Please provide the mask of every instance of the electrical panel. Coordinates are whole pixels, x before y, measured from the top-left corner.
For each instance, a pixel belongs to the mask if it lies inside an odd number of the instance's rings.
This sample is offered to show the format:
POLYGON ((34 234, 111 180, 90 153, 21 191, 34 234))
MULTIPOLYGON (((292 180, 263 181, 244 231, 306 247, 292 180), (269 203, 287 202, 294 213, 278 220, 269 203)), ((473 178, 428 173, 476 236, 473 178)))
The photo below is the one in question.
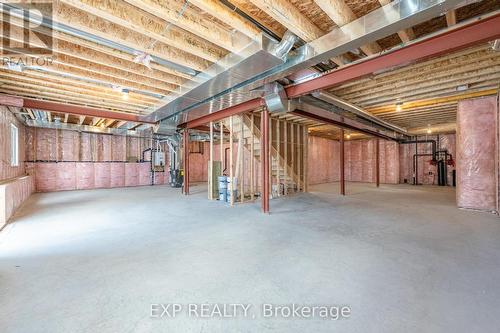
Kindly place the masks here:
POLYGON ((154 154, 153 163, 155 167, 158 166, 162 167, 165 166, 165 153, 163 152, 154 152, 154 154))

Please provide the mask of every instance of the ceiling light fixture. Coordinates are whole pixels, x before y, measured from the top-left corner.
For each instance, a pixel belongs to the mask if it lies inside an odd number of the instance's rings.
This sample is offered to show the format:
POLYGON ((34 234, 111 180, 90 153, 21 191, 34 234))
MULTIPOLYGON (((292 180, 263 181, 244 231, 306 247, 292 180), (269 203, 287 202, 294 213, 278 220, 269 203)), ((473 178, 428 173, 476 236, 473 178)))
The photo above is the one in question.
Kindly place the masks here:
POLYGON ((129 90, 127 89, 122 89, 122 97, 124 100, 128 100, 129 96, 129 90))
POLYGON ((398 112, 402 111, 402 104, 401 102, 397 102, 396 105, 396 111, 398 112))
POLYGON ((148 69, 152 69, 151 67, 151 63, 152 59, 151 55, 147 53, 139 51, 135 51, 134 53, 135 57, 133 60, 134 63, 141 64, 148 68, 148 69))
POLYGON ((496 39, 496 40, 491 42, 492 49, 495 51, 500 51, 500 39, 496 39))

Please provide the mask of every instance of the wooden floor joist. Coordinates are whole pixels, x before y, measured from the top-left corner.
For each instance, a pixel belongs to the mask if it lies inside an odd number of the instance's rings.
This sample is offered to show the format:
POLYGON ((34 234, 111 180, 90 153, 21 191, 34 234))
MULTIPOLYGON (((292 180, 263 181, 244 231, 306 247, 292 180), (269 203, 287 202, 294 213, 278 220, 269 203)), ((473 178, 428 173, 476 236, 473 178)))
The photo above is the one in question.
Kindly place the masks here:
MULTIPOLYGON (((357 19, 356 15, 353 12, 344 0, 314 0, 319 6, 333 21, 337 25, 341 27, 357 19)), ((360 47, 366 55, 371 55, 379 53, 382 51, 381 47, 375 42, 370 43, 360 47)))
POLYGON ((109 40, 112 40, 120 44, 130 47, 139 51, 148 53, 168 60, 179 65, 196 70, 202 71, 208 67, 211 62, 161 42, 157 42, 151 49, 147 46, 154 44, 155 40, 132 30, 122 27, 116 24, 71 6, 60 3, 54 10, 54 19, 58 22, 71 26, 75 28, 109 40))
POLYGON ((261 33, 261 31, 251 23, 246 20, 233 11, 224 6, 220 1, 214 0, 189 0, 189 2, 203 11, 234 28, 236 30, 246 35, 251 39, 258 39, 258 37, 261 33))
MULTIPOLYGON (((141 34, 161 43, 174 46, 180 50, 212 62, 216 61, 225 55, 225 52, 217 46, 191 33, 196 25, 192 23, 181 27, 185 31, 179 31, 176 26, 169 25, 169 23, 143 11, 143 5, 138 7, 130 5, 124 2, 105 0, 93 1, 95 0, 59 0, 63 3, 122 27, 141 34)), ((162 7, 150 13, 167 13, 166 7, 162 7)), ((174 13, 174 10, 170 10, 169 13, 174 13)))
MULTIPOLYGON (((29 41, 35 46, 44 46, 43 39, 52 36, 54 42, 52 62, 36 68, 27 66, 20 72, 5 67, 0 69, 1 92, 22 96, 62 102, 68 100, 77 105, 89 105, 103 109, 141 114, 147 113, 177 96, 183 85, 202 81, 202 75, 196 76, 232 52, 234 56, 254 41, 260 41, 264 30, 279 39, 288 29, 307 43, 374 10, 384 11, 387 16, 392 15, 393 5, 390 0, 376 0, 364 5, 347 0, 317 0, 309 1, 287 0, 234 0, 227 3, 214 0, 144 0, 61 0, 53 3, 53 20, 85 33, 79 37, 60 28, 53 31, 47 26, 32 27, 27 31, 24 21, 2 6, 0 10, 10 21, 8 41, 22 43, 27 33, 36 32, 42 39, 29 41), (158 62, 153 61, 148 66, 133 60, 141 53, 153 56, 158 62)), ((484 40, 482 44, 455 52, 450 48, 443 48, 447 54, 431 53, 434 58, 410 57, 415 63, 395 63, 394 68, 376 68, 328 91, 388 121, 407 126, 419 125, 424 122, 435 123, 452 121, 457 103, 460 99, 497 93, 500 76, 500 57, 484 40), (403 112, 396 111, 396 103, 402 104, 403 112)), ((306 186, 300 177, 307 173, 305 161, 301 158, 306 154, 306 127, 322 125, 318 121, 304 118, 299 115, 277 114, 270 116, 270 152, 272 162, 279 164, 284 153, 293 161, 292 165, 271 175, 271 184, 279 185, 282 172, 298 179, 297 187, 304 190, 306 186), (282 146, 280 141, 286 136, 295 143, 282 146)), ((440 37, 435 36, 421 41, 412 42, 405 46, 400 44, 437 31, 430 20, 397 33, 369 43, 360 48, 367 55, 374 55, 365 62, 382 58, 375 55, 383 49, 397 48, 382 55, 389 57, 404 49, 427 55, 425 48, 414 48, 440 37)), ((440 36, 448 36, 467 30, 469 38, 478 32, 468 26, 481 27, 497 19, 497 14, 483 16, 480 22, 461 24, 474 15, 485 14, 498 8, 485 2, 480 6, 467 4, 447 12, 440 20, 439 26, 444 28, 444 18, 451 29, 440 36)), ((352 62, 350 69, 363 63, 363 53, 353 50, 331 60, 341 67, 352 62)), ((303 86, 312 87, 319 79, 332 78, 334 65, 329 61, 318 65, 318 70, 332 70, 323 77, 310 80, 303 86)), ((232 172, 243 173, 245 156, 238 153, 239 162, 232 166, 232 172)), ((249 124, 241 120, 236 129, 246 138, 249 124)), ((99 125, 113 126, 117 123, 101 117, 99 125)), ((10 59, 17 60, 24 56, 28 59, 35 59, 35 54, 21 54, 10 59)), ((67 122, 83 120, 56 114, 67 122)), ((247 190, 244 183, 240 183, 241 199, 247 190)), ((343 83, 332 79, 330 86, 343 83)), ((472 45, 468 39, 460 47, 472 45)), ((294 89, 292 85, 286 88, 288 93, 294 89)))
MULTIPOLYGON (((60 90, 80 93, 84 93, 90 96, 106 99, 112 101, 124 102, 122 93, 114 91, 110 88, 107 88, 93 84, 72 80, 55 76, 48 76, 41 72, 26 70, 20 73, 0 69, 0 76, 8 80, 17 81, 22 85, 23 82, 42 85, 46 85, 60 90)), ((129 97, 125 103, 128 104, 145 107, 146 106, 152 106, 157 104, 159 100, 146 95, 138 94, 129 91, 129 97)))
MULTIPOLYGON (((161 3, 150 0, 124 0, 128 3, 148 12, 169 23, 194 34, 210 42, 231 52, 238 52, 249 42, 244 39, 239 38, 232 32, 223 28, 218 24, 198 17, 198 13, 194 12, 188 8, 183 13, 183 15, 178 15, 182 10, 184 3, 176 1, 170 1, 167 3, 161 3)), ((224 52, 217 50, 218 58, 224 57, 224 52)), ((194 5, 202 3, 206 3, 206 1, 202 2, 190 1, 194 5)), ((232 12, 226 12, 225 15, 234 15, 232 12)), ((256 37, 258 34, 258 30, 254 29, 256 37)), ((219 12, 225 7, 218 7, 219 12)), ((228 21, 226 16, 224 21, 228 21)), ((190 37, 185 39, 189 41, 190 37)))

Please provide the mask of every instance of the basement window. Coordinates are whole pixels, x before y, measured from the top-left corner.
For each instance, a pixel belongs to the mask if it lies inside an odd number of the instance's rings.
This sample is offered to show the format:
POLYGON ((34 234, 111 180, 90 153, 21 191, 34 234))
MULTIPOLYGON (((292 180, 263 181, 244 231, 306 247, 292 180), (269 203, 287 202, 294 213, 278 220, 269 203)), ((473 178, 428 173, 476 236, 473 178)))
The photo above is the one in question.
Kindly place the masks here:
POLYGON ((18 127, 17 127, 13 124, 11 124, 11 166, 19 166, 19 138, 18 127))

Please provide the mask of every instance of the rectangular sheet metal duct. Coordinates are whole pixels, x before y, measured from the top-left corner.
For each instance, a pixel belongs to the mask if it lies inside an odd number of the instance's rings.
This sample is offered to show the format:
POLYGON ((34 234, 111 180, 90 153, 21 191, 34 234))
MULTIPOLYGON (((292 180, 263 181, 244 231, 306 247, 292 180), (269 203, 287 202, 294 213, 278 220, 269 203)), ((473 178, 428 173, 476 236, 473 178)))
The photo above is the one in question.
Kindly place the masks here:
POLYGON ((231 61, 232 65, 225 67, 220 73, 212 72, 204 82, 195 87, 184 87, 179 97, 167 102, 163 106, 144 119, 151 121, 157 121, 169 118, 170 122, 180 124, 195 118, 184 114, 195 111, 197 118, 211 112, 218 112, 216 108, 207 105, 222 98, 229 101, 230 106, 237 104, 232 101, 238 99, 240 103, 264 95, 256 93, 254 89, 261 88, 264 84, 276 81, 293 73, 352 50, 373 41, 387 36, 437 16, 458 5, 461 0, 402 0, 393 2, 331 32, 297 49, 284 63, 267 51, 269 42, 263 36, 263 41, 250 46, 245 55, 235 55, 236 60, 231 61))
MULTIPOLYGON (((241 83, 249 78, 268 70, 284 62, 280 55, 274 55, 271 51, 276 44, 276 42, 261 34, 261 40, 257 41, 253 41, 243 50, 237 54, 233 53, 228 55, 205 71, 197 76, 201 80, 193 81, 189 81, 174 93, 179 96, 173 99, 166 97, 163 106, 159 107, 156 111, 145 117, 145 121, 157 121, 177 115, 180 111, 184 110, 202 102, 227 90, 236 85, 241 83)), ((177 123, 179 124, 190 120, 185 114, 184 117, 177 118, 177 123)))

